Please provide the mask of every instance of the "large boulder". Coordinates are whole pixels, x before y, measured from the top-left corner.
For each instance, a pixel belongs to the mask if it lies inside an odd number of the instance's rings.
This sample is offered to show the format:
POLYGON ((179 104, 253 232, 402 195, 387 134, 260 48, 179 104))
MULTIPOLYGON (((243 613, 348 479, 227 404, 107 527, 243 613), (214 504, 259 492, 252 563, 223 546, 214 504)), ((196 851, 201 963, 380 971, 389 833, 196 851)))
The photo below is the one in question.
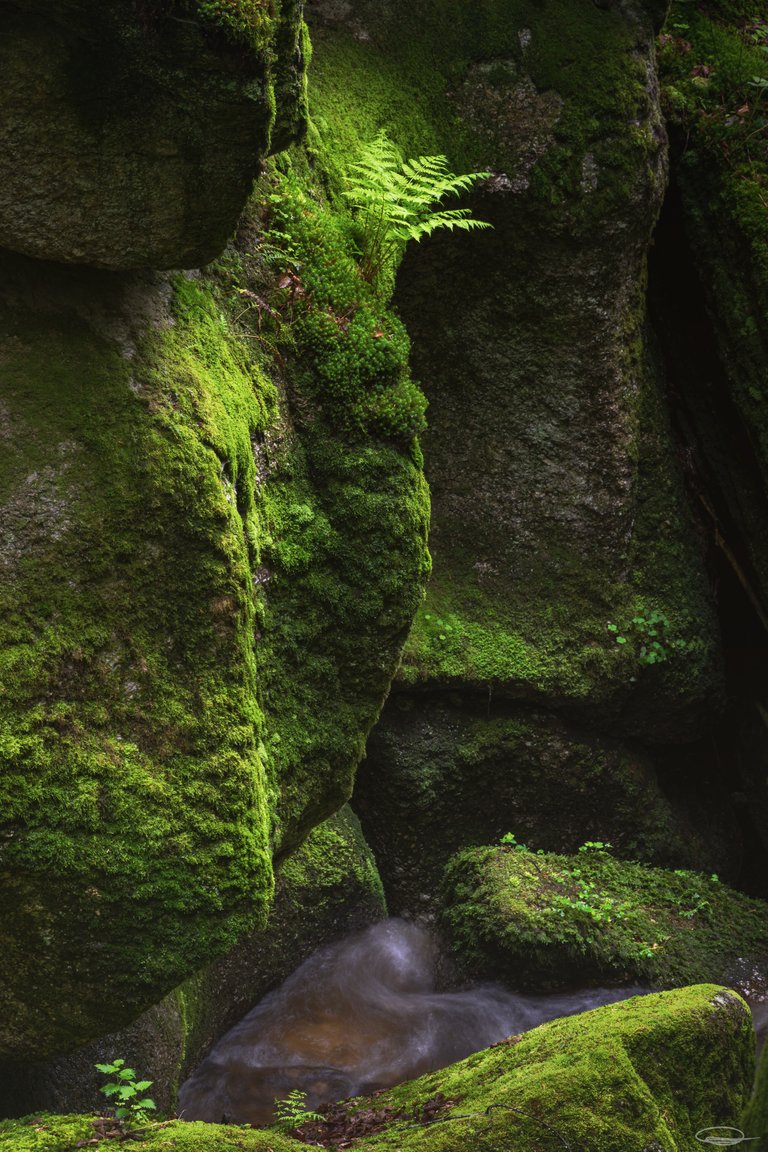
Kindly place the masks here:
POLYGON ((7 1060, 42 1060, 119 1029, 265 919, 272 893, 272 853, 286 854, 347 799, 366 736, 380 709, 421 591, 426 564, 426 496, 415 453, 379 438, 343 435, 305 410, 300 379, 292 382, 290 403, 236 325, 242 298, 233 296, 231 264, 208 282, 195 275, 167 279, 54 266, 7 253, 2 257, 0 427, 4 448, 0 465, 0 1055, 7 1060))
MULTIPOLYGON (((516 822, 532 795, 555 796, 564 770, 568 802, 608 839, 618 835, 613 796, 624 806, 638 777, 616 765, 640 763, 648 805, 670 829, 672 804, 659 782, 661 768, 692 809, 667 840, 643 833, 644 816, 629 815, 623 838, 647 854, 675 846, 679 862, 739 871, 738 832, 721 787, 713 805, 704 756, 686 747, 707 736, 724 700, 717 627, 700 538, 687 499, 659 364, 646 338, 645 277, 647 252, 667 183, 667 142, 660 110, 653 35, 660 11, 641 4, 487 3, 483 19, 447 0, 415 13, 407 3, 367 4, 310 4, 315 44, 315 123, 336 126, 343 156, 383 120, 407 154, 446 152, 454 170, 492 170, 471 200, 475 214, 495 226, 481 235, 437 236, 408 253, 399 274, 396 299, 412 340, 414 369, 429 399, 429 427, 422 441, 432 496, 432 580, 409 637, 400 671, 358 782, 355 802, 378 853, 389 842, 392 812, 412 810, 397 834, 420 848, 400 869, 425 877, 443 852, 442 833, 448 823, 470 843, 497 835, 501 819, 516 822), (344 92, 353 94, 355 112, 340 115, 344 92), (704 849, 696 862, 686 840, 704 849)), ((538 846, 564 847, 562 814, 535 800, 525 816, 538 846)), ((391 897, 400 883, 384 862, 385 884, 391 897)))
POLYGON ((110 269, 194 267, 217 256, 236 225, 261 158, 275 146, 283 147, 300 134, 305 120, 300 0, 282 4, 279 17, 246 0, 225 5, 168 0, 152 5, 75 0, 62 4, 44 0, 2 0, 0 7, 0 66, 4 85, 0 101, 0 246, 43 259, 86 264, 110 269))
POLYGON ((587 843, 573 856, 530 852, 525 845, 468 849, 456 855, 445 870, 443 923, 465 972, 476 977, 498 976, 514 986, 537 989, 569 987, 575 982, 636 981, 655 987, 672 987, 709 980, 732 983, 748 992, 765 991, 768 974, 768 905, 730 889, 713 876, 679 870, 671 871, 615 860, 601 843, 587 843))

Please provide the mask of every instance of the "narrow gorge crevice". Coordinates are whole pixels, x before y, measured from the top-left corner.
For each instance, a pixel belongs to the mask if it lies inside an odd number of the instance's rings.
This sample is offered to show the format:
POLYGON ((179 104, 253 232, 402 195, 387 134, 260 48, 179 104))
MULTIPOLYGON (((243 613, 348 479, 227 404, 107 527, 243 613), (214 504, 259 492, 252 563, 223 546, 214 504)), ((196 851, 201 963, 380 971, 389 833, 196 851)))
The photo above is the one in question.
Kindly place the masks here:
POLYGON ((706 549, 707 570, 717 610, 726 687, 726 708, 708 736, 686 751, 685 762, 662 767, 662 782, 671 798, 683 791, 686 778, 692 786, 697 779, 719 790, 740 828, 742 863, 734 882, 749 894, 764 897, 768 894, 766 819, 768 812, 768 700, 764 686, 768 680, 768 611, 750 553, 748 534, 758 524, 768 522, 760 465, 748 430, 733 399, 706 293, 687 234, 685 212, 677 183, 673 178, 659 221, 649 260, 649 317, 662 359, 672 425, 688 494, 706 549))

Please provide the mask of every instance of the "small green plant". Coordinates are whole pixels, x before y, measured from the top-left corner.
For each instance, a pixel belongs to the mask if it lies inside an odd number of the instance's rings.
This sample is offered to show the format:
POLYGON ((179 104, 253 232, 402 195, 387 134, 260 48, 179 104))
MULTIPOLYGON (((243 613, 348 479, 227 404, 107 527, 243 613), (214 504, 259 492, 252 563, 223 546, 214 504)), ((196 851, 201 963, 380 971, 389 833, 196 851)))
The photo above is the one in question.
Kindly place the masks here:
POLYGON ((145 1125, 149 1120, 148 1113, 157 1109, 153 1099, 142 1095, 151 1085, 153 1081, 137 1080, 135 1070, 125 1066, 125 1060, 116 1059, 110 1064, 95 1064, 98 1071, 114 1078, 101 1087, 100 1091, 113 1102, 116 1119, 127 1128, 134 1128, 145 1125))
POLYGON ((508 832, 501 837, 500 844, 514 848, 517 852, 528 852, 530 851, 527 845, 518 842, 514 834, 510 832, 508 832))
POLYGON ((607 629, 613 636, 616 643, 622 646, 631 642, 640 664, 652 665, 666 661, 675 652, 689 649, 689 642, 675 636, 667 617, 657 609, 646 615, 635 615, 628 624, 621 628, 613 622, 608 622, 607 629))
POLYGON ((350 166, 344 193, 354 212, 361 257, 361 274, 380 293, 388 286, 390 275, 409 240, 419 241, 440 229, 471 231, 491 228, 491 224, 472 218, 469 208, 445 209, 437 207, 446 197, 459 195, 490 175, 487 171, 458 175, 449 171, 446 156, 423 156, 405 161, 401 152, 383 130, 364 148, 359 159, 350 166))
POLYGON ((608 856, 613 845, 610 842, 588 841, 579 847, 578 852, 581 854, 588 854, 608 856))
POLYGON ((283 1132, 291 1131, 307 1123, 324 1120, 321 1114, 306 1108, 306 1092, 299 1089, 294 1089, 284 1098, 275 1098, 275 1110, 277 1118, 274 1127, 283 1132))

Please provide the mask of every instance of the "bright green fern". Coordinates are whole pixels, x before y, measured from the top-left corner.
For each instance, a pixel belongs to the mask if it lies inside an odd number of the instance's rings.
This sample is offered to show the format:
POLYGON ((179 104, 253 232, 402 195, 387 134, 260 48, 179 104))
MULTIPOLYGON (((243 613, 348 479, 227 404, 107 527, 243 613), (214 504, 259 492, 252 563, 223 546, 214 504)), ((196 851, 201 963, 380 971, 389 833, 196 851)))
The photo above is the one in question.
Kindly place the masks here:
POLYGON ((469 208, 437 209, 445 197, 459 195, 490 175, 486 172, 457 175, 449 171, 446 156, 424 156, 406 161, 384 130, 364 147, 361 158, 351 165, 344 194, 353 207, 361 255, 361 273, 379 293, 384 289, 409 239, 418 241, 440 229, 478 230, 493 227, 489 223, 472 218, 469 208))

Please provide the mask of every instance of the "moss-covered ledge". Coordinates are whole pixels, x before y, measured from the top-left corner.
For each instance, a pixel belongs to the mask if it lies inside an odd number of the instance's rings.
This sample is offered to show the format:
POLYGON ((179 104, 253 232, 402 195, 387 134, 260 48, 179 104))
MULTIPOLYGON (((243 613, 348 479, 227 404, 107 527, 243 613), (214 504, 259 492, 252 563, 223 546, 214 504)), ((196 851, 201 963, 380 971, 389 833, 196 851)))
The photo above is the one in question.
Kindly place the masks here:
MULTIPOLYGON (((361 1152, 382 1148, 399 1152, 427 1149, 431 1152, 539 1152, 545 1139, 554 1146, 553 1128, 571 1148, 596 1152, 633 1152, 697 1152, 696 1131, 712 1125, 736 1122, 749 1094, 753 1073, 753 1035, 749 1011, 737 995, 718 986, 704 985, 618 1003, 580 1016, 550 1022, 520 1037, 514 1037, 457 1064, 368 1099, 353 1101, 350 1111, 374 1108, 384 1114, 380 1132, 354 1143, 361 1152), (410 1119, 441 1092, 446 1105, 437 1112, 441 1122, 427 1129, 410 1119)), ((318 1145, 297 1142, 272 1132, 175 1121, 148 1131, 142 1145, 150 1152, 286 1152, 318 1145)), ((70 1152, 77 1143, 95 1136, 91 1117, 42 1115, 0 1124, 1 1152, 70 1152)), ((111 1152, 115 1142, 104 1140, 92 1146, 99 1152, 111 1152)))
POLYGON ((574 856, 528 851, 524 845, 511 844, 467 850, 456 855, 445 870, 442 924, 467 974, 501 977, 514 986, 535 989, 565 987, 579 981, 638 981, 654 987, 674 987, 707 980, 737 980, 737 971, 768 964, 768 906, 735 891, 711 877, 681 870, 671 871, 613 859, 601 844, 586 845, 574 856))

